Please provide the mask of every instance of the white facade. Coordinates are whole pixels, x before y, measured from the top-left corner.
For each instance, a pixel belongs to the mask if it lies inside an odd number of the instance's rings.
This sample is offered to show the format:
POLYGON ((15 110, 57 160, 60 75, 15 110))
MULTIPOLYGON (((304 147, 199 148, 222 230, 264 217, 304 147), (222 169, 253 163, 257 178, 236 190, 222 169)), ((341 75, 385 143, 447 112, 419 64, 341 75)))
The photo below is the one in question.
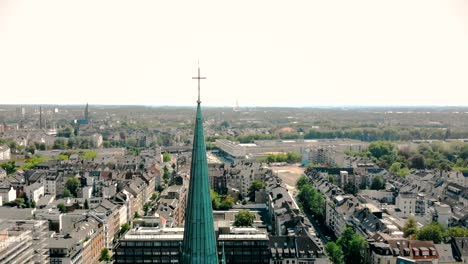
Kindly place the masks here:
POLYGON ((453 216, 451 209, 451 208, 449 205, 438 202, 435 202, 434 205, 435 212, 437 216, 437 221, 445 228, 447 228, 448 227, 450 218, 453 216))
POLYGON ((17 198, 15 189, 12 187, 10 188, 4 188, 0 189, 0 196, 2 197, 2 201, 3 203, 15 201, 14 200, 17 198))
POLYGON ((45 190, 44 185, 38 182, 37 182, 33 184, 25 187, 24 189, 26 194, 26 196, 30 202, 34 201, 36 204, 43 195, 44 197, 45 190))
POLYGON ((349 181, 349 175, 347 171, 340 171, 341 187, 344 188, 349 181))
POLYGON ((9 147, 5 145, 1 146, 0 147, 0 161, 3 161, 10 160, 11 156, 11 151, 9 147))
POLYGON ((83 186, 82 192, 83 196, 82 198, 86 199, 90 199, 92 198, 92 194, 93 188, 92 186, 85 186, 84 188, 83 186))
POLYGON ((400 193, 396 198, 395 203, 395 207, 400 209, 403 214, 403 215, 414 214, 415 214, 416 208, 416 203, 417 197, 416 199, 416 194, 410 193, 412 194, 404 194, 400 193))

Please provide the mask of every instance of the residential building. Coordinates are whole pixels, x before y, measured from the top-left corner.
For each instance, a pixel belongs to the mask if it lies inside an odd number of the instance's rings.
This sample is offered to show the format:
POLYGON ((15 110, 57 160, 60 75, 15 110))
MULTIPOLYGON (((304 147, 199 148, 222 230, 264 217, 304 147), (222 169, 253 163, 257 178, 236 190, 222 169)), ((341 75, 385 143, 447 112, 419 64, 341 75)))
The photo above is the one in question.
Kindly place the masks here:
POLYGON ((3 203, 11 202, 15 200, 17 196, 16 195, 16 190, 12 187, 0 187, 0 196, 3 203))
POLYGON ((427 206, 426 203, 424 194, 420 193, 417 193, 408 192, 404 193, 399 193, 395 201, 395 207, 400 209, 404 216, 405 215, 411 215, 409 214, 418 215, 425 215, 427 206))
POLYGON ((50 263, 75 264, 79 264, 83 263, 82 254, 82 246, 80 242, 76 239, 68 236, 60 238, 59 237, 49 238, 48 241, 49 253, 50 259, 50 263))
POLYGON ((402 238, 396 239, 390 239, 392 238, 386 240, 373 242, 370 243, 370 250, 371 254, 370 259, 371 264, 385 263, 392 264, 396 264, 398 259, 402 257, 414 262, 415 263, 422 263, 439 264, 439 254, 433 242, 431 241, 407 240, 402 238))
POLYGON ((0 145, 0 161, 6 161, 10 160, 11 156, 11 151, 9 147, 5 145, 0 145))
POLYGON ((26 196, 30 202, 33 202, 33 200, 36 204, 38 202, 40 198, 44 196, 44 190, 45 190, 44 186, 41 182, 37 182, 35 183, 24 187, 24 189, 26 196))
POLYGON ((32 247, 33 243, 32 234, 32 230, 22 230, 18 231, 10 229, 9 224, 3 221, 0 221, 0 263, 22 263, 20 264, 33 263, 34 261, 34 251, 32 247))
POLYGON ((64 189, 63 175, 60 173, 50 173, 45 177, 43 179, 44 191, 46 194, 50 194, 54 196, 57 196, 58 194, 62 194, 64 189))

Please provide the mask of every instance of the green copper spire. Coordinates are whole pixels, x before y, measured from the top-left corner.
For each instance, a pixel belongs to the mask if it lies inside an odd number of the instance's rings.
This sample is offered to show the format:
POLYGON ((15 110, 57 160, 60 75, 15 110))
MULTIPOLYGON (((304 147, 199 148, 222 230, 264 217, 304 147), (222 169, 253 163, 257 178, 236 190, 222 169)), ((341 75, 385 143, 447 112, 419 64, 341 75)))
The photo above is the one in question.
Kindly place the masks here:
MULTIPOLYGON (((208 173, 208 168, 206 156, 206 150, 203 127, 203 121, 200 104, 200 96, 197 102, 197 109, 195 126, 191 164, 189 189, 186 209, 185 214, 185 223, 184 230, 183 247, 181 263, 186 264, 218 264, 218 259, 216 242, 213 219, 208 173)), ((193 79, 198 79, 200 88, 200 80, 205 78, 200 76, 200 69, 198 69, 198 76, 193 79)))

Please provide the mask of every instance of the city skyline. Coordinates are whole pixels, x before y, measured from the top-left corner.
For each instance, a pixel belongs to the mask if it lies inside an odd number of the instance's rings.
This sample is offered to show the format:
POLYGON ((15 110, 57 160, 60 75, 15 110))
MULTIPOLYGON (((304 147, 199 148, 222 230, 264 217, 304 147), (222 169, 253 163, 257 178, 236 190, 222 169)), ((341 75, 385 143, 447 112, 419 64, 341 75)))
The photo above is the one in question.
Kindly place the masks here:
POLYGON ((160 4, 148 1, 136 3, 103 1, 98 3, 87 1, 76 3, 55 1, 19 2, 0 3, 0 85, 3 91, 1 104, 62 104, 121 105, 192 106, 196 97, 196 81, 192 80, 200 60, 201 74, 207 77, 203 84, 203 106, 235 106, 237 99, 240 106, 290 106, 294 107, 337 106, 468 106, 464 99, 468 94, 468 80, 464 76, 468 69, 468 35, 467 4, 463 2, 394 1, 387 3, 364 1, 349 3, 342 1, 337 4, 322 2, 283 4, 263 1, 229 4, 207 1, 195 5, 189 2, 160 4))

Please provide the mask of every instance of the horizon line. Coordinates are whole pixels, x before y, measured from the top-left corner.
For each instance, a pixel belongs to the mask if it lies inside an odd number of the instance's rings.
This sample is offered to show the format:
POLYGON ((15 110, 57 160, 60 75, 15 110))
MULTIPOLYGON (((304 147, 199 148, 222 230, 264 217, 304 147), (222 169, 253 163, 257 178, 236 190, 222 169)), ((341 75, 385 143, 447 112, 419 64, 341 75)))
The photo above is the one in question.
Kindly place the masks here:
MULTIPOLYGON (((273 105, 248 105, 240 106, 218 105, 204 105, 204 107, 215 108, 234 108, 238 107, 239 109, 252 108, 426 108, 430 107, 445 108, 468 108, 468 105, 396 105, 398 104, 392 105, 387 105, 296 105, 298 106, 290 105, 281 105, 277 106, 273 105)), ((132 106, 143 107, 162 107, 179 107, 184 108, 193 107, 197 104, 192 105, 182 104, 178 105, 176 104, 172 105, 156 104, 120 104, 98 103, 92 104, 88 102, 83 104, 73 103, 66 104, 48 103, 4 103, 0 104, 0 106, 84 106, 87 104, 97 106, 124 106, 128 107, 132 106)))

